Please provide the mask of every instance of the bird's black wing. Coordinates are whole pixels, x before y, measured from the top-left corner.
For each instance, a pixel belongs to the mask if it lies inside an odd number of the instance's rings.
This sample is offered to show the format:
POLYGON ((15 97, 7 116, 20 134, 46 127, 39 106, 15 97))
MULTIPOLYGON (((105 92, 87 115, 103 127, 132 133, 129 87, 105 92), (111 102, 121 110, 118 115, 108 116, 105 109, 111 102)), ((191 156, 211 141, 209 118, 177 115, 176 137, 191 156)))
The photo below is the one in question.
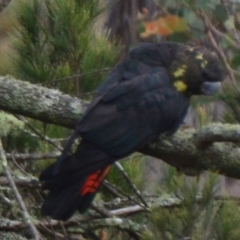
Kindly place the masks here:
POLYGON ((145 74, 133 78, 129 81, 124 81, 113 87, 105 94, 98 97, 97 102, 93 104, 79 123, 75 131, 82 136, 82 141, 77 148, 74 154, 64 157, 62 162, 59 166, 59 171, 55 173, 56 163, 46 169, 40 176, 40 180, 44 182, 44 188, 49 189, 50 192, 42 207, 42 212, 55 218, 64 220, 71 216, 77 208, 82 213, 89 207, 104 178, 108 172, 112 163, 140 149, 155 140, 161 133, 170 132, 174 132, 182 122, 188 107, 189 99, 172 88, 169 82, 167 71, 145 74))
POLYGON ((156 139, 162 133, 173 133, 183 121, 189 105, 189 99, 191 95, 204 93, 203 88, 210 83, 217 81, 221 75, 221 71, 216 71, 218 64, 216 57, 207 51, 173 43, 164 43, 160 44, 147 44, 131 51, 127 58, 115 67, 106 81, 98 90, 98 94, 76 126, 75 130, 58 161, 47 168, 40 176, 40 180, 44 182, 43 187, 50 191, 42 207, 42 213, 56 219, 67 220, 77 208, 82 213, 89 207, 103 180, 107 174, 113 162, 139 150, 156 139), (72 154, 70 150, 74 139, 81 136, 82 141, 72 154))
POLYGON ((127 81, 123 81, 119 83, 99 98, 97 102, 91 107, 83 118, 78 124, 77 131, 84 140, 93 144, 100 149, 112 156, 119 158, 123 157, 139 149, 154 140, 162 133, 176 130, 182 122, 188 107, 189 99, 175 90, 170 84, 169 76, 164 68, 161 68, 161 71, 144 74, 134 77, 127 81))
MULTIPOLYGON (((84 118, 88 116, 88 112, 92 110, 97 103, 101 100, 103 95, 112 91, 112 89, 115 89, 114 92, 124 90, 120 88, 116 88, 118 85, 124 82, 129 81, 138 77, 145 76, 150 80, 152 74, 159 73, 160 75, 158 76, 161 82, 169 82, 168 75, 166 71, 166 67, 169 67, 171 60, 174 56, 176 52, 179 47, 179 44, 173 43, 157 44, 143 43, 137 48, 130 51, 128 56, 116 66, 114 68, 109 75, 104 83, 100 85, 97 91, 98 94, 88 108, 86 112, 80 120, 78 121, 76 129, 80 126, 84 118)), ((72 145, 75 139, 79 137, 79 132, 76 130, 72 135, 69 140, 64 149, 60 158, 58 158, 58 165, 60 166, 63 160, 69 153, 72 145)), ((115 98, 121 93, 118 92, 115 98)), ((145 91, 149 90, 146 87, 145 91)), ((130 87, 129 89, 126 91, 130 91, 130 87)))
POLYGON ((104 178, 108 172, 113 162, 130 154, 153 141, 162 133, 167 132, 174 132, 182 122, 188 107, 189 101, 188 97, 178 92, 173 88, 166 68, 160 63, 151 66, 149 57, 149 62, 143 62, 140 56, 130 57, 119 64, 110 75, 106 83, 101 86, 97 96, 90 105, 83 117, 78 122, 70 141, 65 148, 58 162, 48 167, 40 176, 40 180, 44 182, 43 187, 50 191, 42 207, 42 213, 56 219, 60 219, 64 220, 70 217, 77 208, 82 213, 89 207, 104 178), (80 135, 82 137, 82 141, 73 154, 69 152, 73 140, 80 135))

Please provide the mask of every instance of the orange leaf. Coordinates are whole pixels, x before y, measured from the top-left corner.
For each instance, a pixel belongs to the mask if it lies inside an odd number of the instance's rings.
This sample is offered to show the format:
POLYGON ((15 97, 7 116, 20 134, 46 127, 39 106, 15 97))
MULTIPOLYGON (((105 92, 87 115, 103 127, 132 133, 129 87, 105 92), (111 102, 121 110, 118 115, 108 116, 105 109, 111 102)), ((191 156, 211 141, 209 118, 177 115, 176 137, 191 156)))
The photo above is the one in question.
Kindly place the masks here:
POLYGON ((163 20, 168 27, 169 25, 169 28, 173 29, 177 26, 179 19, 179 17, 175 15, 167 15, 166 17, 162 18, 162 22, 163 20))
POLYGON ((157 33, 157 29, 158 27, 156 22, 154 21, 148 21, 150 22, 146 22, 144 23, 145 27, 145 32, 141 33, 141 36, 144 37, 149 37, 151 35, 156 35, 157 33))
POLYGON ((144 23, 145 27, 145 32, 144 32, 140 35, 143 37, 147 37, 151 35, 157 35, 166 36, 170 35, 175 32, 180 32, 187 31, 187 24, 184 18, 179 17, 175 15, 166 15, 168 16, 158 18, 153 21, 149 21, 144 23))

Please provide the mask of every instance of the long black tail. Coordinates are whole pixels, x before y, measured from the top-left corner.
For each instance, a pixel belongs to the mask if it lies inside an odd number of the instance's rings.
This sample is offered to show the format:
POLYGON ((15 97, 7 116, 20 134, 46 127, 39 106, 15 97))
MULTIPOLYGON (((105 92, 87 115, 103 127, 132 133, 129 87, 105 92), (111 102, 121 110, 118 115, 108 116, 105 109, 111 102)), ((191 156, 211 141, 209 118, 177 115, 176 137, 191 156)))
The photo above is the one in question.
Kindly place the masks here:
POLYGON ((42 214, 50 216, 54 219, 62 220, 66 220, 71 217, 77 209, 81 213, 85 212, 89 207, 95 196, 104 178, 109 171, 111 164, 115 161, 110 156, 88 143, 82 142, 79 146, 75 154, 64 157, 65 158, 60 160, 62 161, 61 166, 56 162, 43 171, 40 176, 40 181, 43 181, 43 188, 49 190, 49 193, 42 206, 42 214))

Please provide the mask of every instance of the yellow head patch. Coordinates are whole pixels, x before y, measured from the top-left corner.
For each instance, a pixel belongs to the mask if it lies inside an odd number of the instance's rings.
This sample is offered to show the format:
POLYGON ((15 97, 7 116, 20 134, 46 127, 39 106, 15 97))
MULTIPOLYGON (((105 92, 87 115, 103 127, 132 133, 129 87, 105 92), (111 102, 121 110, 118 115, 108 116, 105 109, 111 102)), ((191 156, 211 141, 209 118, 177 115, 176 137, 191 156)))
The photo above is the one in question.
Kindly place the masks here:
POLYGON ((174 86, 178 92, 185 92, 187 90, 187 86, 183 81, 179 80, 180 81, 175 81, 173 85, 174 85, 174 86))
POLYGON ((194 47, 190 47, 187 49, 191 52, 194 51, 194 47))
POLYGON ((197 55, 196 58, 197 59, 201 61, 201 67, 204 68, 205 68, 208 62, 209 61, 205 60, 202 53, 201 53, 197 55))
POLYGON ((182 66, 176 69, 173 73, 174 77, 177 78, 184 76, 184 74, 186 70, 187 66, 186 65, 182 65, 182 66))

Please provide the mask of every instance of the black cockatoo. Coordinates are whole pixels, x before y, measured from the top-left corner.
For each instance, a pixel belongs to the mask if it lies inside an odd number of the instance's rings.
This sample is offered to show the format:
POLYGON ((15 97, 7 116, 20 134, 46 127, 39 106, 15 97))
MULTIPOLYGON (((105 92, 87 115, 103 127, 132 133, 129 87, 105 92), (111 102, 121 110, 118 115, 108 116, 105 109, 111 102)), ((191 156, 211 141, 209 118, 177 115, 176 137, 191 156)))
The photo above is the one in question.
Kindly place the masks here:
POLYGON ((74 132, 58 160, 41 173, 40 179, 43 183, 43 188, 50 190, 42 206, 42 213, 55 219, 66 220, 77 210, 81 213, 85 212, 90 205, 104 178, 114 162, 142 148, 155 140, 163 133, 172 134, 176 131, 183 121, 188 109, 191 95, 210 95, 216 92, 219 88, 223 79, 223 71, 216 54, 202 47, 175 43, 146 44, 130 51, 127 57, 116 66, 109 75, 107 79, 99 88, 96 96, 77 124, 74 132), (74 153, 71 152, 73 141, 78 138, 82 139, 74 153))

